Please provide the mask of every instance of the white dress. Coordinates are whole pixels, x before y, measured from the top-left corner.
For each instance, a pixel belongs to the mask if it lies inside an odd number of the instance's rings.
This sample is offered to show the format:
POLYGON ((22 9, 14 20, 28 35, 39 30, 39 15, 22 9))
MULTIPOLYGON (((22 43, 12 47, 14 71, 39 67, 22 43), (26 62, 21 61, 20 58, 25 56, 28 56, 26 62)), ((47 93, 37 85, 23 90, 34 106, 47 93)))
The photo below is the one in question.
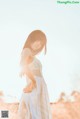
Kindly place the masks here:
MULTIPOLYGON (((18 111, 18 119, 52 119, 50 104, 48 92, 46 83, 45 82, 43 76, 38 76, 36 75, 34 76, 36 81, 37 86, 34 90, 33 88, 33 91, 29 93, 25 93, 23 92, 21 97, 18 111)), ((40 62, 36 57, 33 62, 29 65, 29 68, 32 70, 30 71, 39 70, 42 72, 42 66, 40 62)), ((28 84, 30 83, 30 79, 26 76, 27 85, 28 84)), ((26 68, 23 68, 23 70, 26 70, 26 68)))

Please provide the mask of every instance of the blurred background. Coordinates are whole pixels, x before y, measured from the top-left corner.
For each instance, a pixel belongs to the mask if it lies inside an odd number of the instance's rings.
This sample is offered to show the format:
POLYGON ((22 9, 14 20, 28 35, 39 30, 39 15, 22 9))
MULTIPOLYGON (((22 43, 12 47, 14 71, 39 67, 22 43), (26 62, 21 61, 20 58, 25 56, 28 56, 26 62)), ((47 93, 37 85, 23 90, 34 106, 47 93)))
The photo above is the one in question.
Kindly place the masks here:
POLYGON ((18 98, 16 99, 20 99, 22 92, 23 87, 25 86, 26 82, 25 78, 20 78, 19 74, 20 70, 20 64, 19 66, 20 59, 20 55, 21 51, 26 39, 31 31, 38 29, 42 30, 46 34, 47 38, 47 53, 48 54, 44 55, 44 51, 38 55, 37 56, 40 60, 42 64, 43 68, 43 75, 47 84, 50 100, 51 102, 55 102, 60 96, 61 92, 65 92, 68 96, 74 90, 80 91, 80 5, 78 4, 67 4, 69 5, 61 4, 57 4, 57 2, 53 0, 45 1, 47 0, 33 0, 35 1, 29 0, 17 0, 12 1, 8 0, 7 1, 3 0, 3 1, 0 0, 0 90, 2 90, 3 91, 5 95, 10 95, 16 97, 18 98))

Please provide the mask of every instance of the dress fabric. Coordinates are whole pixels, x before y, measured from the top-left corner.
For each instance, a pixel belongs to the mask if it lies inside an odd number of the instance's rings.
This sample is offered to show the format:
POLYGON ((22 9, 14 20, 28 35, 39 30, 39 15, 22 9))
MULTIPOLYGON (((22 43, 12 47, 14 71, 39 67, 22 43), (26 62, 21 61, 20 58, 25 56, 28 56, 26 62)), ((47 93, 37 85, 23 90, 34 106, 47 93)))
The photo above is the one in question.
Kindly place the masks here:
MULTIPOLYGON (((18 119, 52 119, 50 104, 48 92, 46 83, 43 77, 44 76, 38 76, 34 75, 34 77, 36 81, 37 87, 33 89, 33 91, 29 93, 26 93, 22 92, 22 94, 19 105, 18 112, 18 119)), ((37 60, 34 60, 34 62, 32 62, 29 68, 31 68, 33 70, 39 69, 42 70, 41 68, 41 64, 40 64, 39 60, 35 59, 37 60)), ((30 82, 30 80, 27 76, 26 78, 27 84, 31 83, 30 82)), ((22 68, 25 69, 27 68, 22 68)))

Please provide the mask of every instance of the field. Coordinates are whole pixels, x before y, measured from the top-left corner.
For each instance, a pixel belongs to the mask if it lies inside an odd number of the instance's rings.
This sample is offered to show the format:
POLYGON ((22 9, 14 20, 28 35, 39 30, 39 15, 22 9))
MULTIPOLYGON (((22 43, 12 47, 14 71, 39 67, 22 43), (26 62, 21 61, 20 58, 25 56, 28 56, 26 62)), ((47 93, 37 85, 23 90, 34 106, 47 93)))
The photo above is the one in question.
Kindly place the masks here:
MULTIPOLYGON (((69 98, 64 98, 66 97, 64 93, 62 93, 60 99, 58 101, 53 103, 54 102, 50 102, 50 104, 52 112, 53 119, 80 119, 80 93, 75 91, 74 91, 69 98)), ((19 104, 19 102, 14 101, 16 102, 5 102, 0 99, 0 110, 3 111, 1 110, 6 111, 4 110, 9 110, 9 118, 7 119, 17 119, 18 118, 17 115, 18 108, 19 104)), ((2 119, 4 118, 0 118, 1 119, 2 119)))

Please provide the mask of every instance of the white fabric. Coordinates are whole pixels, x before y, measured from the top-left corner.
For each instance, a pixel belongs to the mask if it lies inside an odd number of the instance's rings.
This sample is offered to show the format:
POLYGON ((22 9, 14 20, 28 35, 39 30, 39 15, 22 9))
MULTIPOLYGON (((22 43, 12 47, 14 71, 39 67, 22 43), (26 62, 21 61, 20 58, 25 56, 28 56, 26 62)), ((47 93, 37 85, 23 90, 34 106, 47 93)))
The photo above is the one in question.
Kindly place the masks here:
MULTIPOLYGON (((35 75, 35 77, 34 75, 36 81, 37 87, 38 88, 33 89, 33 91, 29 93, 25 93, 23 92, 21 97, 19 106, 18 113, 19 119, 52 119, 51 110, 50 106, 49 97, 48 93, 47 86, 43 77, 40 77, 35 75)), ((35 59, 34 60, 28 67, 32 70, 30 71, 36 70, 40 70, 38 69, 42 70, 42 67, 39 60, 35 59)), ((30 83, 30 80, 27 76, 26 79, 27 83, 30 83)), ((21 68, 24 70, 22 71, 26 73, 27 65, 26 68, 21 68)))

